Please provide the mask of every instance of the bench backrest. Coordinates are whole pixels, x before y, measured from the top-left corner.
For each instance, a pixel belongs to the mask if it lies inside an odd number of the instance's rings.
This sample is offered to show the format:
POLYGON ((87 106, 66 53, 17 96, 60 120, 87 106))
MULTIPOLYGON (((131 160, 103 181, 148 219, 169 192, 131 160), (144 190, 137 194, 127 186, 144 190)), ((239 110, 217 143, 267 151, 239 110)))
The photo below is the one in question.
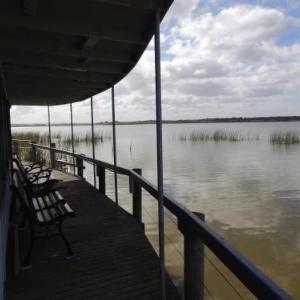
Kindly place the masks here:
POLYGON ((26 171, 18 154, 17 153, 13 153, 12 155, 13 159, 13 162, 18 165, 18 168, 21 169, 22 172, 25 173, 26 173, 26 171))
POLYGON ((12 185, 14 197, 19 199, 20 200, 22 205, 26 207, 26 209, 32 210, 32 205, 30 200, 29 202, 29 193, 26 187, 26 183, 23 176, 21 171, 18 169, 14 168, 13 171, 13 176, 12 185))

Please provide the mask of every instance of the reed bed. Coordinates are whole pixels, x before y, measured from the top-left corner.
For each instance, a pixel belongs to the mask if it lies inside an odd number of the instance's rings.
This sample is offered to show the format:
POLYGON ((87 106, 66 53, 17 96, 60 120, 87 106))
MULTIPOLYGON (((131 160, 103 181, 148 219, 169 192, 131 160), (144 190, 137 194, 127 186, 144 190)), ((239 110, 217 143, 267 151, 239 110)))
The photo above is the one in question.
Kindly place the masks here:
MULTIPOLYGON (((13 132, 12 136, 13 139, 24 140, 34 141, 35 143, 42 144, 49 144, 49 138, 48 133, 43 133, 28 131, 22 132, 13 132)), ((57 142, 67 146, 72 144, 72 138, 70 134, 66 135, 60 132, 54 132, 50 135, 53 142, 57 142)), ((74 144, 78 144, 83 142, 88 144, 92 142, 92 134, 88 132, 83 134, 74 134, 74 144)), ((95 143, 102 143, 106 140, 111 140, 111 135, 103 131, 95 131, 94 137, 95 143)))
POLYGON ((237 131, 227 131, 223 130, 207 131, 203 130, 197 131, 196 130, 189 133, 184 133, 179 135, 179 140, 184 141, 190 141, 194 142, 205 141, 224 141, 235 142, 240 141, 247 140, 251 139, 248 137, 244 137, 237 131))
POLYGON ((15 139, 20 140, 24 140, 33 141, 37 143, 44 143, 48 140, 48 136, 46 134, 42 134, 37 132, 25 131, 27 132, 13 132, 12 134, 12 138, 15 139))
MULTIPOLYGON (((92 143, 93 140, 92 135, 91 133, 86 133, 84 134, 74 134, 74 144, 84 143, 88 144, 92 143)), ((97 131, 94 135, 94 141, 96 144, 100 142, 101 143, 102 143, 107 140, 109 140, 111 139, 111 135, 105 132, 101 131, 97 131)), ((72 143, 72 136, 70 135, 66 135, 61 139, 62 143, 66 144, 67 145, 71 145, 72 143)))
POLYGON ((300 143, 300 133, 299 131, 291 130, 279 131, 281 130, 277 130, 273 132, 272 132, 270 136, 270 142, 273 144, 283 144, 287 145, 298 144, 300 143))

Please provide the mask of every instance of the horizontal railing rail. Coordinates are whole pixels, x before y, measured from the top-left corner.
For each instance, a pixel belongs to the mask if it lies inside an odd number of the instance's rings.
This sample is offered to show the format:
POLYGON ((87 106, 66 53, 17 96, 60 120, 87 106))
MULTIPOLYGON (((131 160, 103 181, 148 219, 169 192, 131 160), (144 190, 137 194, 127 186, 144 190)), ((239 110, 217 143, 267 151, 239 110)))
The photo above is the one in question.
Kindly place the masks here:
MULTIPOLYGON (((173 215, 177 217, 179 228, 183 233, 198 239, 212 251, 218 258, 240 281, 244 285, 259 299, 293 299, 288 294, 231 245, 219 235, 208 225, 194 213, 170 196, 165 193, 164 198, 164 205, 173 215)), ((130 176, 130 191, 132 192, 132 185, 134 184, 146 191, 157 200, 158 198, 158 192, 157 187, 141 175, 136 171, 118 166, 115 169, 113 164, 79 154, 74 154, 71 152, 43 145, 31 144, 33 148, 47 150, 66 155, 73 156, 78 160, 85 161, 97 165, 98 169, 98 177, 100 172, 104 176, 104 180, 99 177, 99 186, 100 182, 105 185, 105 169, 111 171, 115 170, 118 174, 130 176)), ((105 192, 105 186, 100 186, 99 189, 105 192)), ((82 170, 81 175, 84 175, 82 170)))
POLYGON ((21 142, 28 143, 32 143, 32 141, 31 140, 21 139, 12 139, 12 142, 16 142, 20 143, 21 142))

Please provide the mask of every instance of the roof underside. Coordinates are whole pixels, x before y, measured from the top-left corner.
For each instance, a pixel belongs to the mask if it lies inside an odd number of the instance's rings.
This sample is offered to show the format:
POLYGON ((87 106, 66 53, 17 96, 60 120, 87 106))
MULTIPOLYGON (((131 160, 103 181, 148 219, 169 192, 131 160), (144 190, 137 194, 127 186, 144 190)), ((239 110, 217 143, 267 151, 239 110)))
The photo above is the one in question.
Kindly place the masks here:
POLYGON ((55 105, 84 100, 111 87, 127 75, 137 62, 154 34, 154 12, 156 8, 160 9, 162 18, 173 1, 172 0, 32 0, 2 0, 0 4, 0 60, 8 97, 12 105, 55 105))

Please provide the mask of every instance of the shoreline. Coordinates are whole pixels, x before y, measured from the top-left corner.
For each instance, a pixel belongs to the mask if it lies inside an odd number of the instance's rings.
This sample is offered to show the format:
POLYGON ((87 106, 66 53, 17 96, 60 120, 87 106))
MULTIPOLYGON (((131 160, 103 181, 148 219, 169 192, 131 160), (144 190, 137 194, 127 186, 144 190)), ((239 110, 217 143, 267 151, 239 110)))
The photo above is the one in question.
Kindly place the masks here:
MULTIPOLYGON (((273 117, 253 117, 245 118, 241 117, 227 118, 213 118, 201 119, 179 120, 164 120, 163 123, 166 124, 184 124, 207 123, 260 123, 265 122, 263 123, 274 122, 296 122, 300 121, 300 116, 277 116, 273 117)), ((144 121, 122 121, 116 122, 116 125, 144 125, 155 124, 155 120, 146 120, 144 121)), ((12 124, 11 127, 45 127, 49 124, 38 123, 32 124, 12 124)), ((50 126, 70 126, 70 123, 54 123, 50 126)), ((73 126, 89 126, 91 123, 74 123, 73 126)), ((112 125, 112 122, 98 122, 94 125, 112 125)))

